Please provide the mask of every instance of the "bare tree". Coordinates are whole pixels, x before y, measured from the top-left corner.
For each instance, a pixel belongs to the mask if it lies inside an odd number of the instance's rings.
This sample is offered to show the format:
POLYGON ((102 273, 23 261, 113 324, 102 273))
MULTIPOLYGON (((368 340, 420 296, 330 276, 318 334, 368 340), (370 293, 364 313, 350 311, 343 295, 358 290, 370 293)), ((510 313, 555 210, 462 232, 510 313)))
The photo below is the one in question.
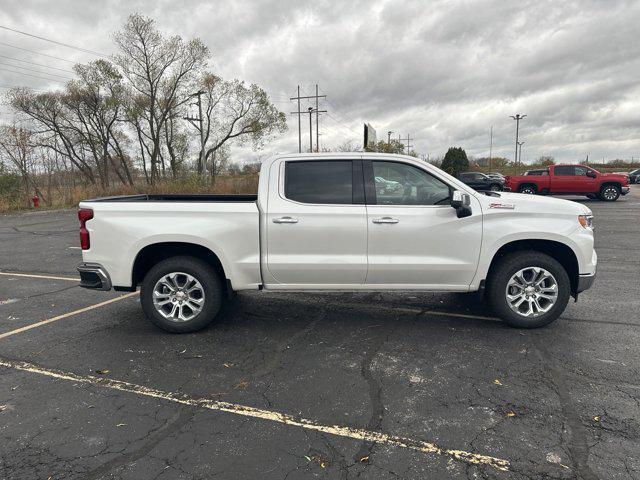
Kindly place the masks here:
POLYGON ((135 97, 127 116, 136 130, 141 153, 146 170, 145 158, 148 157, 151 171, 148 177, 152 183, 159 175, 159 164, 161 160, 161 150, 166 124, 171 116, 180 106, 189 101, 188 86, 193 83, 200 69, 204 68, 209 55, 209 50, 198 38, 186 42, 179 36, 165 38, 156 28, 153 20, 135 13, 129 17, 122 30, 114 35, 114 39, 121 52, 112 58, 126 79, 135 97))
POLYGON ((240 80, 226 81, 211 73, 206 72, 201 79, 200 84, 202 91, 203 112, 204 148, 200 153, 199 158, 204 158, 204 163, 210 161, 210 171, 213 178, 217 173, 217 163, 227 155, 221 155, 223 147, 228 146, 230 141, 235 140, 239 143, 251 142, 254 148, 258 148, 276 134, 286 131, 286 116, 271 103, 266 92, 255 84, 248 86, 240 80))
POLYGON ((30 193, 34 192, 48 204, 48 197, 44 196, 40 188, 36 182, 34 169, 37 161, 37 153, 32 143, 32 133, 25 129, 11 125, 5 125, 0 127, 0 155, 16 168, 22 179, 24 192, 27 206, 29 205, 30 197, 30 193))

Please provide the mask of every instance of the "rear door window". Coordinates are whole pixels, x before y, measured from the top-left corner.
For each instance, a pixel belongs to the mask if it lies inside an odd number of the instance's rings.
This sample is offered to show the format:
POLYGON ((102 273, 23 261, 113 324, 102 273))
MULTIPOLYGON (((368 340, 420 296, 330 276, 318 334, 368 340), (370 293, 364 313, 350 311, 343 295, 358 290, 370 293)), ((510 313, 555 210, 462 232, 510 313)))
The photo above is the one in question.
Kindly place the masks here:
POLYGON ((294 161, 286 162, 285 173, 285 197, 296 202, 315 204, 353 204, 353 169, 351 160, 328 160, 326 161, 294 161))
POLYGON ((575 167, 571 166, 558 166, 554 168, 554 174, 558 176, 571 176, 576 174, 575 171, 575 167))

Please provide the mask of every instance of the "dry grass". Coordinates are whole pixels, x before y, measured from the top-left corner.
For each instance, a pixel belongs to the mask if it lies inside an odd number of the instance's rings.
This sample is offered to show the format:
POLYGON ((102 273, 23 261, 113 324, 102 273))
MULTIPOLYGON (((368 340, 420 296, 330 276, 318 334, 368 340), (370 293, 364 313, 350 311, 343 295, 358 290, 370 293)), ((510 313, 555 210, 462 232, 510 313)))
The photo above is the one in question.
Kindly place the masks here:
MULTIPOLYGON (((148 194, 253 194, 257 192, 258 180, 258 174, 248 175, 229 175, 219 176, 213 185, 205 183, 195 177, 176 180, 164 180, 152 185, 148 184, 143 180, 138 182, 132 187, 120 185, 105 188, 95 185, 77 185, 73 187, 52 188, 49 192, 46 188, 41 188, 47 197, 47 202, 40 201, 40 208, 49 209, 76 207, 81 200, 92 198, 117 195, 148 194)), ((20 210, 33 209, 31 206, 27 207, 27 198, 33 196, 32 192, 27 195, 23 193, 19 198, 0 198, 0 212, 7 212, 20 210)))

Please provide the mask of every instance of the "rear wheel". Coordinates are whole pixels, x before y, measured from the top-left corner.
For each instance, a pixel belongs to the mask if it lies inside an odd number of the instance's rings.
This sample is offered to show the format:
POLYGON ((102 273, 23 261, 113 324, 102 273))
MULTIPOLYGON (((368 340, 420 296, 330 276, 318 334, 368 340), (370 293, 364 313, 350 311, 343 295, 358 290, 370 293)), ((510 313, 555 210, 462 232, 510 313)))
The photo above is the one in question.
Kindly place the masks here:
POLYGON ((489 191, 499 191, 501 190, 501 186, 498 184, 491 184, 489 189, 491 190, 489 191))
POLYGON ((187 256, 178 256, 161 261, 148 271, 142 283, 141 290, 141 302, 143 310, 148 319, 157 326, 167 331, 177 333, 193 332, 201 329, 210 324, 221 309, 223 296, 222 282, 218 274, 206 263, 198 259, 187 256))
POLYGON ((530 194, 536 194, 537 190, 535 186, 531 185, 524 185, 520 187, 519 187, 518 191, 519 193, 530 194))
POLYGON ((599 195, 600 199, 604 201, 616 201, 620 196, 620 188, 616 185, 603 185, 600 190, 599 195))
POLYGON ((521 328, 536 328, 549 324, 559 317, 566 307, 569 299, 571 290, 569 277, 563 266, 555 259, 543 253, 533 251, 513 252, 503 257, 493 269, 487 283, 487 297, 496 315, 510 326, 521 328))

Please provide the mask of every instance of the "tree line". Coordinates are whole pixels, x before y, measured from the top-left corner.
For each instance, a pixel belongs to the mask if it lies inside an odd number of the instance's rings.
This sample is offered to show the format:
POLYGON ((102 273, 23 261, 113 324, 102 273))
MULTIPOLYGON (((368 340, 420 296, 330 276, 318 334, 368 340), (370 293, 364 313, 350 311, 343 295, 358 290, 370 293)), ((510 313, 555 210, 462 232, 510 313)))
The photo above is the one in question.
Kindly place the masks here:
POLYGON ((47 198, 37 180, 47 171, 73 174, 83 183, 104 188, 114 185, 133 185, 138 180, 150 184, 191 174, 210 184, 228 160, 230 144, 249 144, 257 148, 287 129, 285 114, 276 108, 261 87, 238 80, 226 80, 209 70, 210 49, 199 39, 186 40, 179 36, 167 36, 160 32, 152 19, 134 13, 113 37, 117 52, 109 57, 74 66, 75 78, 59 90, 37 91, 27 88, 14 88, 8 91, 5 101, 20 116, 18 122, 0 127, 0 161, 20 175, 25 189, 47 198))

